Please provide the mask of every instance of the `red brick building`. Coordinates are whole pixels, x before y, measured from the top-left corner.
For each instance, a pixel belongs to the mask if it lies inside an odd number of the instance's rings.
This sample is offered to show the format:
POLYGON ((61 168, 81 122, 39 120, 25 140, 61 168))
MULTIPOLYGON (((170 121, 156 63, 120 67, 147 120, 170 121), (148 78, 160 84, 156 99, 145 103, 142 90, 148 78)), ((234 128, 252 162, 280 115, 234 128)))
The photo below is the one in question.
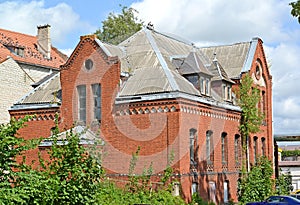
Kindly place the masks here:
MULTIPOLYGON (((231 199, 237 202, 237 183, 241 166, 241 141, 238 127, 240 122, 241 110, 236 104, 236 99, 232 89, 240 83, 241 76, 249 72, 261 92, 262 99, 259 106, 264 112, 266 117, 260 132, 250 137, 250 149, 249 160, 253 164, 256 156, 264 154, 273 160, 272 119, 272 79, 267 64, 262 41, 256 38, 246 42, 229 45, 200 48, 150 29, 144 28, 117 46, 102 43, 92 35, 81 37, 80 41, 65 65, 61 66, 61 72, 48 79, 25 97, 11 107, 10 113, 12 117, 18 118, 28 114, 36 114, 36 118, 28 123, 28 126, 20 131, 20 135, 30 138, 51 135, 50 131, 54 124, 53 119, 56 112, 60 114, 60 126, 64 131, 75 125, 84 125, 91 131, 98 134, 105 141, 103 164, 110 174, 119 177, 127 176, 132 153, 140 146, 140 154, 136 172, 141 174, 143 169, 153 163, 154 176, 159 176, 170 162, 174 170, 173 178, 180 182, 182 195, 189 201, 193 192, 199 192, 202 198, 221 204, 231 199), (170 160, 170 155, 175 158, 170 160)), ((32 151, 30 158, 36 157, 37 151, 32 151)))

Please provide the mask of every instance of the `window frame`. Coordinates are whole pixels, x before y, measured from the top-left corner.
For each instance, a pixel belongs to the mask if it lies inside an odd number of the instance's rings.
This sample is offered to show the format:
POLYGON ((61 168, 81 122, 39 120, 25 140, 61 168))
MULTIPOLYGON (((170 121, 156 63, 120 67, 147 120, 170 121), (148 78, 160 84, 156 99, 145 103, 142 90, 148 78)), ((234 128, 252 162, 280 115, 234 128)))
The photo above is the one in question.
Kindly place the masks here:
POLYGON ((91 85, 92 93, 93 111, 94 117, 93 115, 93 120, 101 121, 102 115, 102 101, 101 103, 102 97, 102 92, 101 85, 100 83, 96 83, 91 85))
POLYGON ((87 101, 86 96, 87 98, 87 92, 86 85, 79 85, 77 86, 78 102, 78 121, 85 124, 87 119, 87 101))
POLYGON ((228 162, 228 139, 226 131, 225 133, 224 131, 221 135, 221 148, 222 160, 222 164, 227 164, 228 162))

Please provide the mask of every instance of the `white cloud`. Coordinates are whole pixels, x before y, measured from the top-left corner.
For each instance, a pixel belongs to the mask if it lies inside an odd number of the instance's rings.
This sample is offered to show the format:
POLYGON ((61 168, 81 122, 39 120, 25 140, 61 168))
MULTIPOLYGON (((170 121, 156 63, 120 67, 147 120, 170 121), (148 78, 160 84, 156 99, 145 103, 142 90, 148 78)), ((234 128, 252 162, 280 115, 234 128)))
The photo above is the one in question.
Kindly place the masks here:
POLYGON ((161 32, 173 33, 202 46, 248 41, 253 37, 259 37, 263 39, 268 61, 271 63, 271 73, 273 77, 273 99, 274 127, 275 133, 287 133, 296 132, 300 133, 300 97, 298 97, 300 85, 299 59, 300 53, 300 26, 295 18, 290 15, 290 0, 246 0, 242 1, 236 0, 163 0, 144 0, 130 5, 139 11, 139 16, 146 24, 150 21, 154 24, 154 28, 161 32))
POLYGON ((45 1, 32 1, 28 2, 22 1, 7 1, 0 4, 0 27, 6 29, 24 33, 33 35, 37 35, 37 26, 40 25, 51 24, 51 35, 52 41, 54 45, 63 44, 66 39, 71 32, 85 31, 85 33, 96 30, 96 28, 92 28, 89 24, 80 20, 80 16, 76 13, 73 10, 70 6, 65 3, 60 3, 53 7, 46 8, 44 2, 45 1))
POLYGON ((139 17, 147 23, 151 21, 157 30, 167 32, 180 34, 184 37, 193 41, 203 41, 218 42, 222 43, 240 40, 250 39, 255 36, 259 36, 263 38, 267 38, 271 41, 275 41, 280 38, 284 38, 287 34, 283 32, 281 28, 285 25, 281 22, 285 14, 290 12, 287 1, 265 0, 266 1, 245 0, 243 2, 236 0, 217 0, 213 1, 209 0, 168 0, 164 1, 156 0, 145 0, 131 5, 135 8, 139 11, 139 17))

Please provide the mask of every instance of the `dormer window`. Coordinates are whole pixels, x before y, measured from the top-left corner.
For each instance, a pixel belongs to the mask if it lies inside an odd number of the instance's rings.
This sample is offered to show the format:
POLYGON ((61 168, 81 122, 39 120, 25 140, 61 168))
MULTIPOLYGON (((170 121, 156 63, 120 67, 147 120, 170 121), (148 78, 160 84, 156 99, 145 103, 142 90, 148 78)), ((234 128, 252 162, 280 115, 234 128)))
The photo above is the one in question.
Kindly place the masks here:
POLYGON ((231 85, 227 84, 223 84, 222 88, 222 92, 223 98, 225 101, 232 101, 232 92, 231 85))
POLYGON ((186 79, 193 84, 196 89, 199 90, 199 78, 198 74, 193 74, 189 75, 185 75, 186 79))
POLYGON ((10 53, 11 52, 18 56, 24 57, 24 48, 20 47, 18 47, 10 45, 5 45, 5 46, 9 51, 10 49, 10 53))
POLYGON ((200 78, 200 90, 201 94, 209 96, 210 94, 210 80, 209 78, 201 77, 200 78))

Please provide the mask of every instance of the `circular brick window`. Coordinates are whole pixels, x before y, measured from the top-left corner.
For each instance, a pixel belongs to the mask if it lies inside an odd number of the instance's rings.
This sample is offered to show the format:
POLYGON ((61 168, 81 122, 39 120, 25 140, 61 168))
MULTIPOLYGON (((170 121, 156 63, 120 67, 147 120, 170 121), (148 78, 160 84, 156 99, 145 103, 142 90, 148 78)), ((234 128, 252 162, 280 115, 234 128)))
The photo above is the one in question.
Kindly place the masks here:
POLYGON ((85 62, 85 67, 87 70, 91 70, 93 67, 93 61, 91 59, 87 59, 85 62))

